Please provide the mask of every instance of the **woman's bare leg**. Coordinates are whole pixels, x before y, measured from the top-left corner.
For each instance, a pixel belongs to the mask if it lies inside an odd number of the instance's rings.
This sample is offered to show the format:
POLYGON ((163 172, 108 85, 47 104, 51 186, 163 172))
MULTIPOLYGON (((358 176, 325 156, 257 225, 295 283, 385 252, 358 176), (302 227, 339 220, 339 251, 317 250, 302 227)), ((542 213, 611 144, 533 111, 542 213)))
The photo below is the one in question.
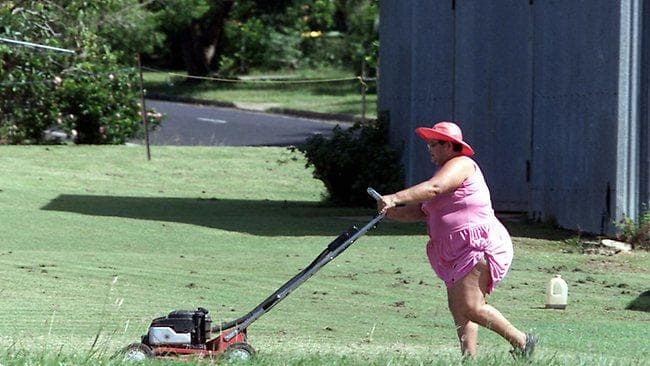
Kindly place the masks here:
POLYGON ((500 335, 516 348, 522 348, 526 342, 526 334, 516 328, 496 309, 486 303, 487 291, 488 286, 491 282, 491 275, 486 260, 481 260, 470 273, 447 290, 448 294, 448 304, 456 325, 462 353, 475 357, 478 337, 478 329, 477 324, 487 328, 500 335))

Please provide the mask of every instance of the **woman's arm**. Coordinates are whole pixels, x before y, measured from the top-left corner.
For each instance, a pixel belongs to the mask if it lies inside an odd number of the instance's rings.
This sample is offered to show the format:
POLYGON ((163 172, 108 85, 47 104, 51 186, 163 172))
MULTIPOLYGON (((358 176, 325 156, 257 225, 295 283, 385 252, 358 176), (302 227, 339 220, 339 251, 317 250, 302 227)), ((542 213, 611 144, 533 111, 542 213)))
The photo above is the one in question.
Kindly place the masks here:
POLYGON ((402 222, 416 222, 425 220, 426 216, 421 209, 420 204, 412 204, 406 206, 392 207, 386 211, 386 216, 391 219, 402 222))
POLYGON ((440 194, 452 191, 459 187, 465 179, 471 175, 475 170, 473 161, 469 158, 460 156, 452 159, 445 163, 436 173, 432 178, 428 180, 393 194, 385 195, 379 203, 379 207, 380 211, 384 212, 398 205, 409 205, 421 203, 429 200, 440 194))

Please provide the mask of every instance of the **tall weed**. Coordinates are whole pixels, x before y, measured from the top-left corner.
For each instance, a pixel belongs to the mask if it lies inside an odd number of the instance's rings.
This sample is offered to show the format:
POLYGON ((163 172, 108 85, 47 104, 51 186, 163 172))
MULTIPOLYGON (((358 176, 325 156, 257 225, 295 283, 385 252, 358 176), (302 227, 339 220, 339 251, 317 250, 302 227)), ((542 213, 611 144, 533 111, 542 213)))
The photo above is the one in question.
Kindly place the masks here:
POLYGON ((618 231, 617 238, 631 244, 633 249, 639 249, 650 250, 650 211, 645 210, 636 221, 627 216, 620 220, 617 225, 618 231))

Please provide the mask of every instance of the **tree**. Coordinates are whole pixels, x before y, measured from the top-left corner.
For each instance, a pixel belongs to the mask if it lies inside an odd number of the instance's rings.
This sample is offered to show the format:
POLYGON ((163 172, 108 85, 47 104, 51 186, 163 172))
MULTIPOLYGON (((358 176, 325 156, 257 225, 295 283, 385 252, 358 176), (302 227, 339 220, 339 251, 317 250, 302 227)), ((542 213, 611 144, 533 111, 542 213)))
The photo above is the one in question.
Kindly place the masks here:
POLYGON ((169 50, 178 50, 182 55, 182 59, 189 75, 198 76, 206 76, 216 66, 222 51, 222 42, 225 23, 233 7, 235 0, 176 0, 178 1, 155 3, 149 8, 155 12, 162 32, 167 35, 167 41, 163 48, 156 51, 172 57, 175 55, 169 50))
MULTIPOLYGON (((167 35, 167 43, 154 52, 173 57, 170 61, 164 57, 160 61, 171 67, 184 67, 191 76, 206 76, 211 72, 220 70, 222 56, 238 62, 230 67, 240 67, 251 62, 254 58, 268 56, 263 42, 259 42, 260 36, 273 38, 274 28, 278 19, 273 15, 282 13, 292 2, 291 0, 278 0, 274 1, 258 0, 178 0, 173 2, 155 3, 150 8, 157 16, 161 31, 167 35), (183 65, 179 65, 173 58, 175 51, 182 54, 183 65), (273 23, 274 27, 269 27, 268 23, 273 23)), ((276 56, 287 50, 278 49, 276 56)), ((284 40, 276 43, 282 45, 284 40)))
POLYGON ((171 68, 185 68, 192 76, 205 76, 213 72, 224 74, 245 74, 252 68, 275 69, 322 63, 350 67, 358 74, 364 59, 368 58, 371 75, 373 70, 377 42, 378 0, 370 0, 176 0, 172 2, 155 2, 149 8, 157 14, 160 30, 168 36, 165 44, 150 55, 150 59, 171 68), (317 37, 302 37, 301 35, 314 33, 317 37), (174 57, 180 53, 183 57, 174 57))
POLYGON ((377 42, 378 0, 176 0, 172 2, 155 2, 148 7, 156 14, 160 29, 166 36, 166 43, 148 56, 150 60, 166 67, 187 69, 189 75, 205 76, 213 72, 224 74, 246 74, 251 68, 276 69, 323 63, 352 68, 358 75, 363 60, 367 57, 372 75, 377 42), (317 37, 302 37, 301 35, 314 33, 317 37))
POLYGON ((197 20, 193 20, 190 24, 187 32, 183 33, 183 57, 186 63, 189 75, 197 75, 204 76, 208 74, 214 61, 220 58, 223 47, 221 42, 226 19, 234 4, 234 0, 223 0, 217 2, 203 17, 197 20))
POLYGON ((365 71, 371 74, 376 74, 376 59, 378 43, 378 1, 338 0, 338 9, 339 15, 344 21, 349 53, 350 61, 358 74, 361 74, 361 66, 364 62, 368 67, 365 71))

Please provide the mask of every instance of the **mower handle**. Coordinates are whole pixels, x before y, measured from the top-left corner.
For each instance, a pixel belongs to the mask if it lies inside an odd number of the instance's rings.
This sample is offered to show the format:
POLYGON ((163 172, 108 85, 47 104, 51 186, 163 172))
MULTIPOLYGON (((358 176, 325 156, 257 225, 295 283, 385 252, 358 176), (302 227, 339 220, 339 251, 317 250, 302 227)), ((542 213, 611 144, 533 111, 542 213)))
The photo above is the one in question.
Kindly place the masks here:
POLYGON ((375 190, 371 187, 368 187, 367 189, 367 193, 376 200, 379 201, 382 199, 382 196, 375 190))
MULTIPOLYGON (((212 328, 212 332, 221 332, 228 330, 223 336, 224 341, 229 341, 238 334, 243 331, 253 322, 268 311, 297 287, 308 279, 322 267, 335 258, 352 244, 361 236, 374 227, 385 217, 385 213, 379 213, 369 222, 360 229, 354 226, 344 232, 332 242, 324 250, 315 260, 298 274, 292 278, 265 300, 245 316, 212 328)), ((381 195, 372 188, 368 186, 367 193, 377 200, 381 200, 381 195)))
MULTIPOLYGON (((382 199, 382 197, 377 191, 370 187, 367 188, 367 193, 371 196, 377 201, 383 200, 382 199)), ((399 207, 403 207, 406 205, 402 204, 398 204, 395 206, 399 207)))

